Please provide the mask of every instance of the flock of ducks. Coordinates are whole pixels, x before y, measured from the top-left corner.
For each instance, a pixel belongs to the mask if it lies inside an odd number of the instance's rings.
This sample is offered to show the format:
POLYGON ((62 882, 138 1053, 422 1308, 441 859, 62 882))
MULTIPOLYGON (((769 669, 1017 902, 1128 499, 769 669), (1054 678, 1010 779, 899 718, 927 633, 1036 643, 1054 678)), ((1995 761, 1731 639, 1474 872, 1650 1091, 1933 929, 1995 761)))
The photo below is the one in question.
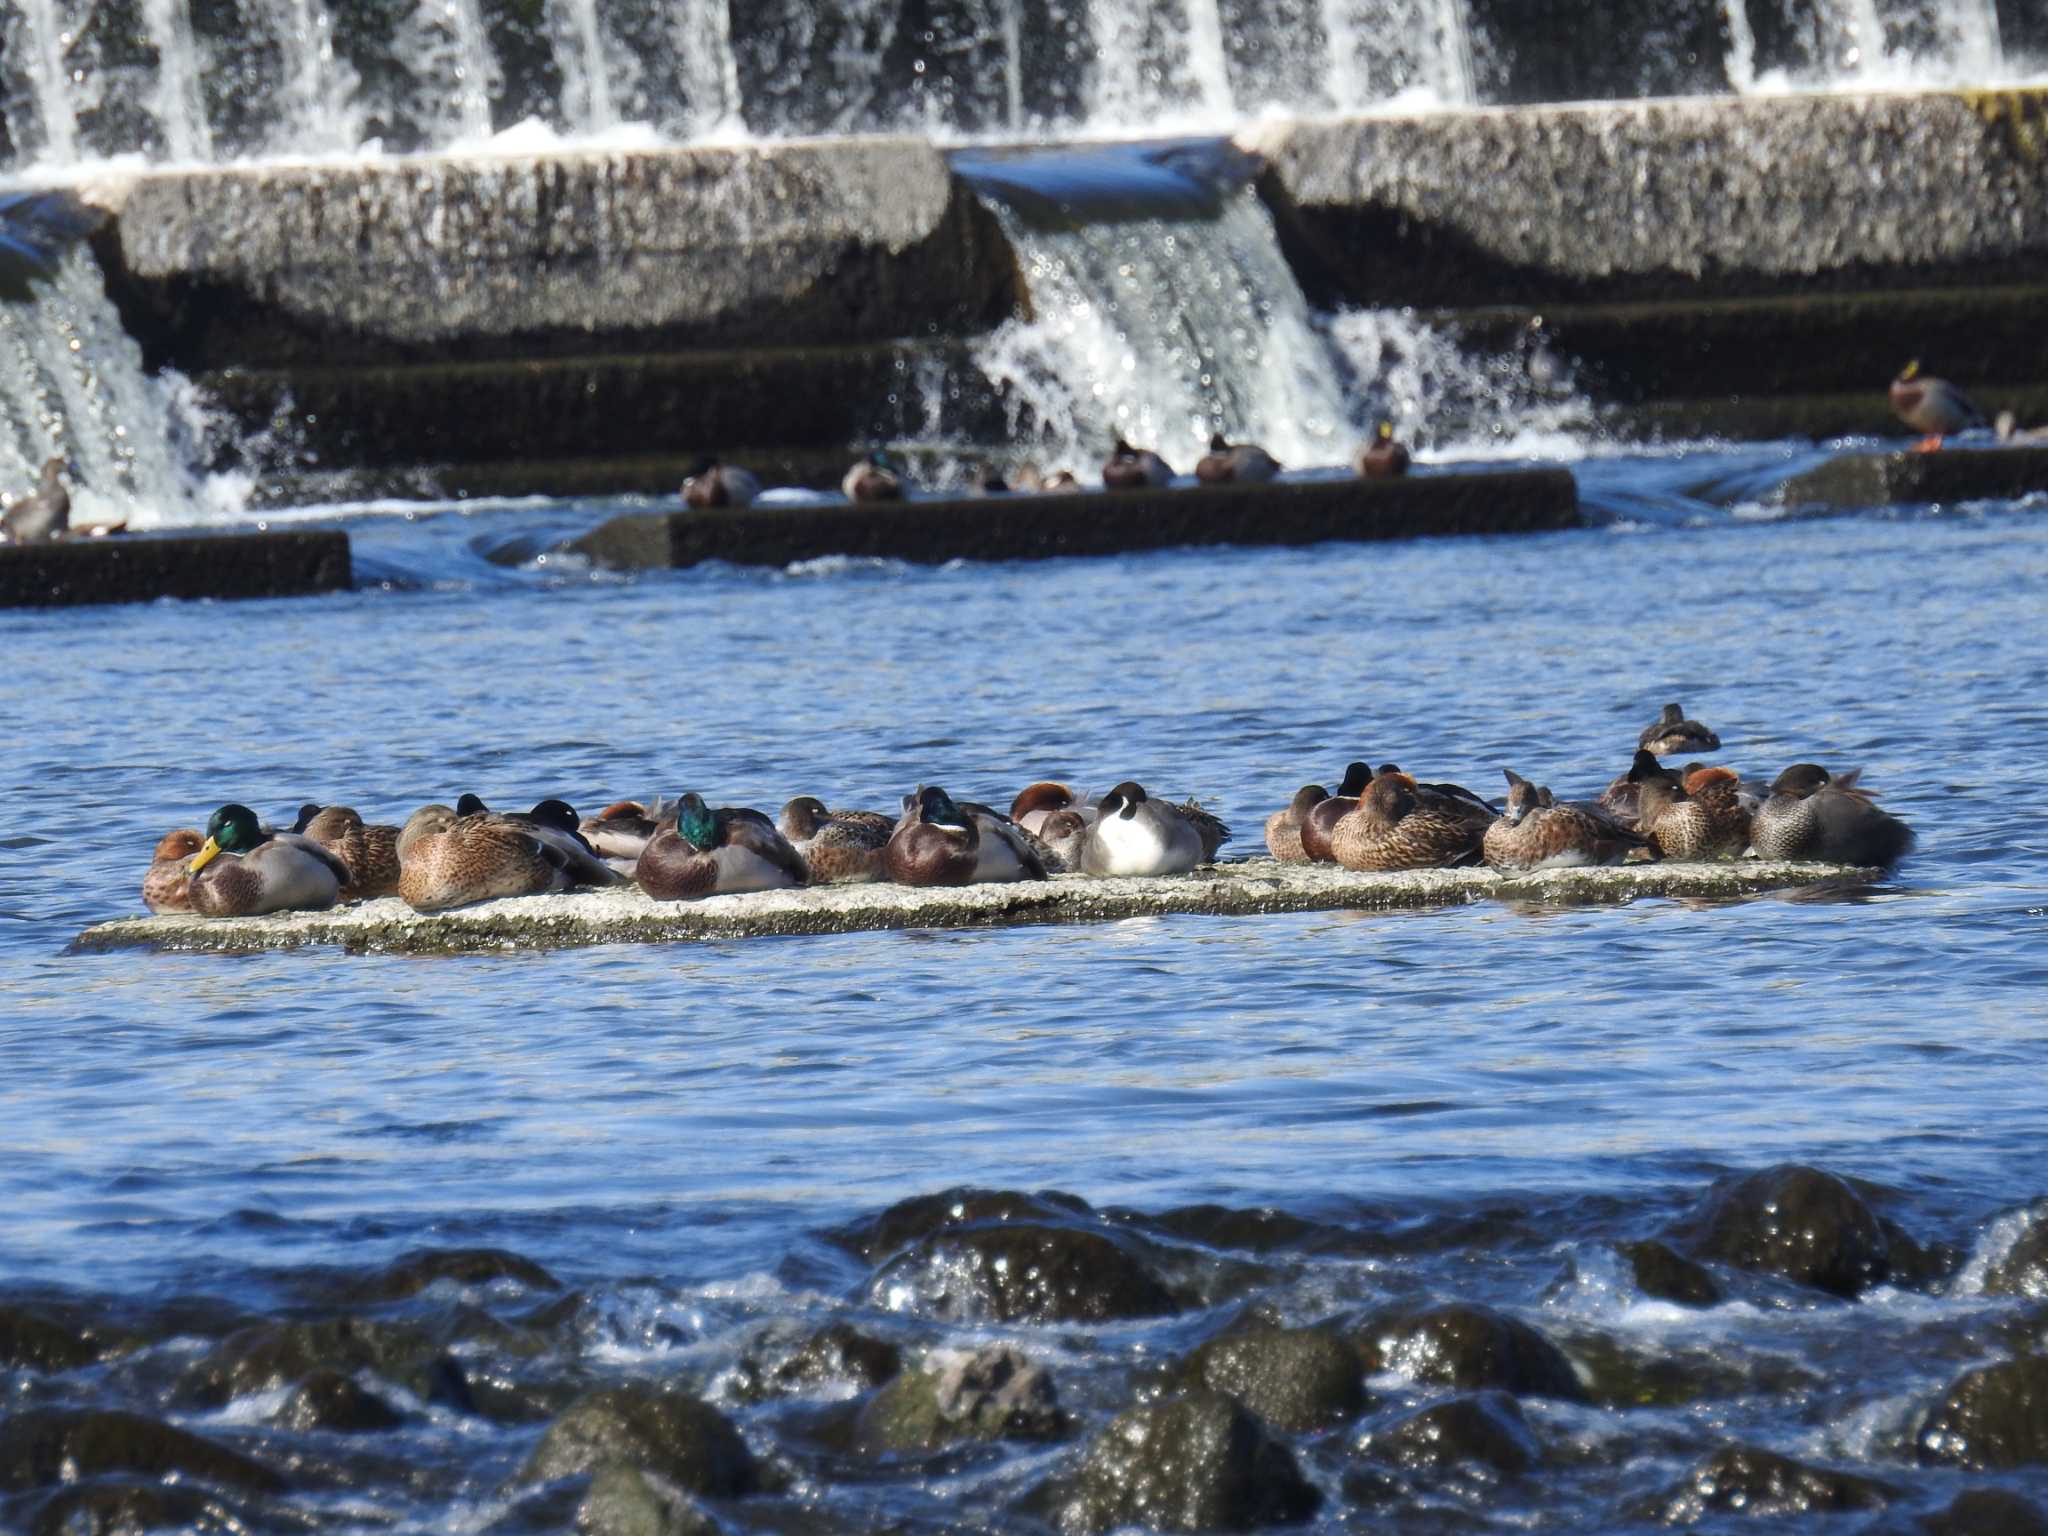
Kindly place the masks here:
MULTIPOLYGON (((815 796, 792 798, 774 819, 752 808, 711 806, 695 792, 671 802, 622 800, 587 818, 556 798, 522 812, 493 812, 475 795, 420 808, 401 826, 368 824, 350 807, 306 804, 289 830, 272 829, 240 803, 220 807, 202 834, 182 828, 161 840, 142 886, 151 911, 239 917, 394 895, 424 913, 486 900, 631 883, 661 902, 810 885, 887 881, 918 887, 1045 879, 1058 874, 1167 877, 1212 864, 1231 830, 1194 800, 1171 804, 1132 780, 1090 797, 1061 782, 1036 781, 1018 792, 1006 813, 927 784, 904 796, 898 814, 830 808, 815 796)), ((1913 846, 1913 832, 1874 804, 1855 773, 1796 763, 1766 787, 1719 765, 1663 766, 1663 759, 1719 750, 1719 737, 1672 704, 1642 733, 1631 765, 1596 798, 1570 802, 1506 769, 1507 796, 1498 804, 1456 784, 1421 781, 1392 764, 1351 763, 1336 793, 1308 784, 1265 823, 1267 850, 1283 863, 1329 862, 1365 872, 1484 865, 1519 871, 1661 859, 1775 858, 1890 866, 1913 846)))

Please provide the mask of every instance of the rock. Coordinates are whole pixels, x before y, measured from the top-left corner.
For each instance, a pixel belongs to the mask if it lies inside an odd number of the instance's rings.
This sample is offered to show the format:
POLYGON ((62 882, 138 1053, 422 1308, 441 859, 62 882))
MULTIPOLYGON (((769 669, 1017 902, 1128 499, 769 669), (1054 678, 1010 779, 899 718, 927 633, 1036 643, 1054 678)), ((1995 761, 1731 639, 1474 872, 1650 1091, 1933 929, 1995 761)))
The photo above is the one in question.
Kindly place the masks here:
POLYGON ((921 1369, 900 1373, 865 1406, 856 1424, 856 1441, 871 1453, 930 1451, 961 1440, 1052 1440, 1065 1434, 1067 1426, 1050 1373, 1008 1345, 992 1345, 971 1352, 956 1351, 934 1354, 921 1369))
POLYGON ((236 1451, 167 1424, 128 1412, 37 1408, 0 1421, 0 1490, 17 1491, 118 1472, 157 1477, 172 1475, 247 1491, 282 1492, 285 1484, 278 1474, 236 1451))
POLYGON ((1983 1286, 1986 1294, 2021 1296, 2036 1300, 2048 1298, 2048 1220, 2034 1219, 2021 1233, 2002 1257, 1987 1269, 1983 1286))
POLYGON ((141 1532, 171 1529, 201 1532, 236 1532, 250 1529, 250 1524, 232 1508, 195 1488, 114 1480, 69 1486, 44 1501, 37 1509, 29 1529, 30 1536, 135 1536, 141 1532))
POLYGON ((1201 1243, 1212 1248, 1242 1250, 1261 1254, 1282 1250, 1313 1248, 1320 1241, 1342 1238, 1342 1231, 1274 1208, 1243 1210, 1210 1203, 1171 1209, 1147 1220, 1148 1227, 1179 1239, 1201 1243))
POLYGON ((826 1233, 829 1240, 872 1262, 886 1258, 919 1239, 954 1228, 1012 1221, 1055 1223, 1094 1216, 1090 1206, 1077 1197, 1054 1191, 1035 1193, 955 1187, 934 1194, 909 1198, 877 1214, 826 1233))
POLYGON ((1722 1288, 1704 1267, 1683 1257, 1665 1243, 1654 1239, 1621 1245, 1619 1252, 1630 1264, 1637 1288, 1646 1296, 1692 1306, 1713 1306, 1723 1299, 1722 1288))
POLYGON ((882 1304, 954 1321, 1035 1322, 1091 1322, 1169 1315, 1181 1310, 1179 1301, 1147 1264, 1145 1248, 1136 1239, 1095 1229, 1024 1222, 947 1229, 917 1241, 882 1268, 871 1282, 868 1293, 882 1304))
POLYGON ((845 1322, 834 1322, 816 1330, 792 1351, 771 1335, 758 1341, 737 1364, 732 1392, 746 1402, 806 1393, 838 1383, 850 1383, 862 1389, 876 1388, 899 1373, 902 1354, 894 1343, 865 1334, 845 1322))
POLYGON ((274 1389, 325 1370, 348 1376, 367 1370, 398 1384, 422 1398, 433 1398, 437 1388, 436 1362, 442 1354, 440 1342, 424 1328, 405 1322, 344 1317, 312 1322, 261 1323, 231 1334, 183 1374, 176 1392, 182 1403, 215 1408, 246 1394, 274 1389))
POLYGON ((534 1290, 560 1290, 560 1282, 541 1265, 504 1249, 475 1249, 419 1250, 403 1255, 388 1266, 364 1276, 339 1278, 330 1291, 335 1299, 351 1305, 369 1305, 408 1299, 445 1280, 464 1287, 481 1286, 506 1281, 534 1290))
POLYGON ((1714 1187, 1701 1207, 1680 1228, 1697 1257, 1751 1271, 1772 1274, 1849 1299, 1894 1277, 1894 1233, 1844 1180, 1819 1169, 1797 1165, 1781 1165, 1714 1187))
POLYGON ((2003 1469, 2048 1462, 2048 1357, 2029 1355, 1967 1371, 1954 1382, 1924 1420, 1916 1438, 1921 1462, 1951 1464, 1980 1469, 2003 1469))
POLYGON ((685 1393, 636 1384, 599 1389, 580 1397, 551 1425, 519 1474, 522 1482, 543 1482, 583 1473, 611 1461, 643 1467, 689 1493, 719 1497, 742 1495, 754 1491, 760 1481, 753 1457, 734 1425, 715 1409, 685 1393))
POLYGON ((1176 1398, 1125 1410, 1090 1443, 1075 1482, 1056 1500, 1056 1525, 1065 1536, 1091 1536, 1131 1524, 1166 1532, 1225 1531, 1308 1520, 1321 1505, 1321 1495, 1303 1477, 1289 1448, 1271 1437, 1258 1417, 1222 1392, 1198 1391, 1176 1398))
POLYGON ((1501 1391, 1486 1391, 1433 1404, 1365 1437, 1361 1445, 1370 1455, 1415 1470, 1440 1470, 1462 1464, 1478 1464, 1510 1477, 1528 1470, 1539 1459, 1540 1449, 1515 1398, 1501 1391))
POLYGON ((587 1493, 576 1513, 576 1530, 583 1536, 719 1536, 722 1526, 679 1488, 644 1469, 612 1463, 596 1470, 587 1493))
POLYGON ((1880 1481, 1803 1464, 1770 1452, 1744 1447, 1728 1447, 1705 1462, 1666 1495, 1641 1507, 1641 1516, 1673 1525, 1693 1525, 1715 1511, 1773 1518, 1815 1513, 1883 1508, 1900 1490, 1880 1481))
POLYGON ((278 1415, 277 1423, 286 1428, 302 1431, 323 1430, 351 1433, 374 1432, 394 1428, 403 1422, 403 1416, 381 1396, 360 1386, 354 1379, 337 1371, 317 1371, 299 1384, 278 1415))
POLYGON ((93 1329, 71 1326, 17 1306, 0 1304, 0 1366, 26 1368, 52 1373, 73 1370, 102 1358, 113 1347, 93 1329))
POLYGON ((1353 1337, 1369 1371, 1396 1370, 1417 1382, 1466 1390, 1496 1388, 1513 1394, 1582 1400, 1586 1394, 1569 1359, 1539 1331, 1523 1322, 1481 1306, 1455 1303, 1374 1320, 1353 1337))
POLYGON ((1922 1518, 1920 1526, 1932 1536, 2048 1536, 2048 1518, 2024 1498, 2002 1489, 1975 1489, 1958 1494, 1945 1509, 1922 1518))
POLYGON ((1316 1328, 1263 1328, 1253 1331, 1228 1334, 1202 1344, 1185 1362, 1180 1373, 1187 1385, 1221 1391, 1233 1397, 1274 1427, 1290 1433, 1306 1433, 1355 1418, 1367 1404, 1359 1352, 1335 1332, 1316 1328))

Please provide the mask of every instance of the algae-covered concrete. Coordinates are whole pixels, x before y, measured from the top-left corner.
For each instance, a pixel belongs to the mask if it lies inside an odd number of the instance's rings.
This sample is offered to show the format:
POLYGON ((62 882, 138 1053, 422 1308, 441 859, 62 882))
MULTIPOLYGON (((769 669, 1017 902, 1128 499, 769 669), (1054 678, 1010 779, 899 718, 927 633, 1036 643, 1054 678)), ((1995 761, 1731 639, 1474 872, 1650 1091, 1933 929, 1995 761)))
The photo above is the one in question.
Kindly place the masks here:
POLYGON ((775 565, 832 554, 939 563, 952 559, 1030 559, 1213 544, 1296 545, 1333 540, 1363 541, 1437 535, 1546 531, 1579 526, 1576 484, 1567 470, 1531 470, 1473 474, 1420 475, 1398 480, 1333 479, 1258 485, 1182 486, 1156 490, 1024 495, 874 504, 825 503, 757 505, 751 509, 632 514, 613 519, 572 543, 570 549, 612 569, 684 567, 708 560, 775 565))
POLYGON ((292 596, 348 589, 352 580, 350 544, 346 533, 328 530, 287 530, 233 535, 79 538, 49 544, 0 546, 0 607, 32 607, 151 601, 162 598, 214 599, 292 596))
POLYGON ((336 945, 359 951, 448 952, 564 947, 595 944, 1098 921, 1183 914, 1221 916, 1304 911, 1413 909, 1491 899, 1537 903, 1609 903, 1645 898, 1726 899, 1791 888, 1865 885, 1881 877, 1877 869, 1790 862, 1663 863, 1510 875, 1487 869, 1358 873, 1327 865, 1286 865, 1263 857, 1184 877, 1111 879, 1068 875, 1049 881, 931 889, 879 884, 774 891, 680 903, 656 903, 635 887, 494 901, 451 912, 422 916, 392 897, 324 912, 222 920, 179 914, 111 921, 85 930, 76 946, 87 951, 126 947, 235 952, 336 945))
POLYGON ((1847 453, 1781 483, 1774 499, 1787 506, 1815 505, 1854 508, 1904 503, 1949 503, 1991 499, 2009 500, 2048 490, 2048 447, 2038 446, 1947 447, 1936 452, 1847 453))

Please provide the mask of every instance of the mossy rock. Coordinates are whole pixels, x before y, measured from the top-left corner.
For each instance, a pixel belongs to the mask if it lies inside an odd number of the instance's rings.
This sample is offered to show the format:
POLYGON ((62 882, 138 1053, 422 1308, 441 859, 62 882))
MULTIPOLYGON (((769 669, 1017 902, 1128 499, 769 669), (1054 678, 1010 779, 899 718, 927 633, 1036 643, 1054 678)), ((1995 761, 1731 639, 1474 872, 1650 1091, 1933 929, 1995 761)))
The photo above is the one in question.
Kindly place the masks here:
POLYGON ((637 1384, 600 1389, 580 1397, 548 1429, 518 1476, 523 1483, 545 1482, 589 1472, 610 1462, 643 1467, 688 1493, 718 1497, 745 1495, 757 1489, 759 1477, 754 1458, 735 1427, 719 1411, 686 1393, 637 1384))
POLYGON ((1048 1371, 1007 1345, 994 1345, 970 1352, 946 1352, 934 1355, 921 1368, 900 1372, 865 1405, 856 1423, 856 1442, 871 1453, 917 1453, 963 1441, 1050 1440, 1062 1437, 1069 1426, 1048 1371))
POLYGON ((168 1424, 133 1413, 118 1411, 35 1409, 0 1420, 0 1489, 17 1491, 111 1474, 135 1474, 152 1477, 170 1476, 249 1492, 280 1493, 286 1487, 282 1476, 237 1451, 168 1424))
POLYGON ((1354 1419, 1367 1405, 1363 1367, 1357 1350, 1336 1331, 1322 1328, 1259 1328, 1210 1339, 1190 1355, 1179 1371, 1185 1385, 1224 1391, 1276 1428, 1291 1433, 1311 1432, 1354 1419))
POLYGON ((639 1467, 611 1464, 598 1469, 576 1514, 576 1529, 580 1536, 718 1536, 722 1529, 718 1521, 673 1484, 639 1467))

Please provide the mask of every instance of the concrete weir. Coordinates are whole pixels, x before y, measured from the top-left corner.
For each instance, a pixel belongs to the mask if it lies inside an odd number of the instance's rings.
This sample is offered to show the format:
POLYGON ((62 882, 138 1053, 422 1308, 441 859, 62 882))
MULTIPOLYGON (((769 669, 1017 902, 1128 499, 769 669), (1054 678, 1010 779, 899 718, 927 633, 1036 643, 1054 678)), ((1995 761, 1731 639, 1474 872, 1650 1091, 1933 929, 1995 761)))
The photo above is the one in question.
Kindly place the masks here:
POLYGON ((1814 505, 1851 508, 1908 503, 1952 503, 1977 500, 2012 499, 2048 491, 2048 445, 1944 449, 1934 452, 1909 451, 1881 454, 1845 454, 1783 482, 1775 498, 1786 506, 1814 505))
POLYGON ((295 596, 349 589, 353 579, 348 535, 333 530, 287 530, 248 534, 163 537, 146 536, 75 539, 50 544, 0 546, 0 607, 39 607, 151 601, 162 598, 217 599, 295 596))
POLYGON ((1485 868, 1362 874, 1327 865, 1288 865, 1262 857, 1183 877, 1113 879, 1065 875, 1049 881, 933 889, 874 884, 757 893, 660 904, 635 888, 500 900, 442 914, 419 915, 393 897, 324 912, 220 920, 181 914, 117 920, 88 928, 75 943, 83 951, 135 947, 226 953, 334 945, 357 951, 430 953, 566 947, 610 943, 746 938, 920 928, 953 928, 1118 920, 1132 917, 1428 908, 1486 899, 1538 903, 1617 903, 1641 898, 1730 899, 1795 888, 1868 885, 1881 877, 1879 870, 1792 862, 1664 863, 1509 875, 1485 868))
POLYGON ((952 559, 1031 559, 1201 545, 1302 545, 1330 540, 1367 541, 1436 535, 1547 531, 1580 524, 1575 482, 1567 470, 1533 470, 1475 474, 1432 474, 1395 481, 1325 480, 1259 485, 1193 486, 1111 492, 1023 495, 859 505, 840 503, 773 504, 741 509, 621 515, 571 543, 570 549, 612 569, 685 567, 709 560, 774 566, 831 554, 939 563, 952 559))

